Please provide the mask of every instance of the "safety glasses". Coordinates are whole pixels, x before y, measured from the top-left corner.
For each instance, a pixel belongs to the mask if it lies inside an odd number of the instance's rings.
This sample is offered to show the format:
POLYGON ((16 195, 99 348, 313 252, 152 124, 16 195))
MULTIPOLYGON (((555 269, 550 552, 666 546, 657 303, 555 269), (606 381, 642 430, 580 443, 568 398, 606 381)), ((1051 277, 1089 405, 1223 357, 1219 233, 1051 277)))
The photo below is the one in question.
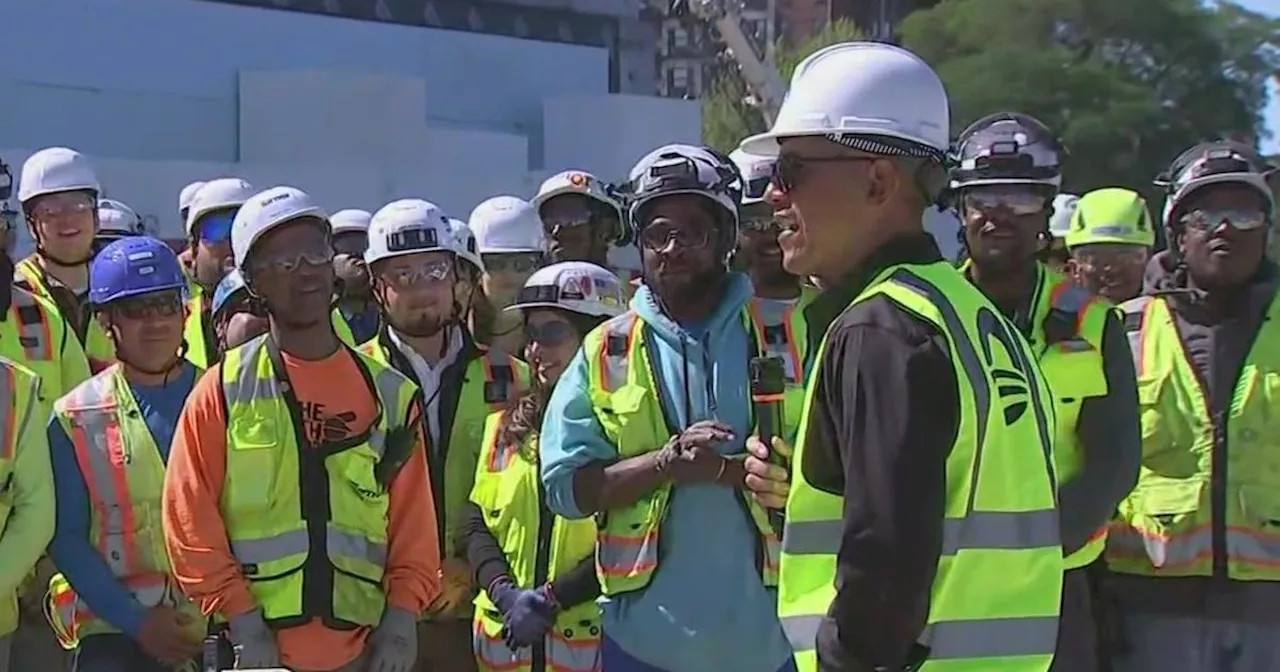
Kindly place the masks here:
POLYGON ((711 231, 706 228, 694 228, 677 226, 673 225, 650 226, 641 230, 639 236, 639 242, 645 249, 654 250, 664 250, 673 240, 678 247, 687 248, 699 248, 707 245, 711 237, 711 231))
POLYGON ((326 245, 326 247, 307 250, 301 250, 291 253, 276 255, 253 260, 252 267, 259 272, 268 272, 282 274, 292 273, 304 266, 319 267, 332 263, 334 256, 333 250, 326 245))
POLYGON ((174 317, 181 313, 185 304, 183 294, 180 290, 169 290, 123 299, 110 304, 112 309, 121 317, 132 320, 137 320, 174 317))
POLYGON ((426 284, 434 284, 450 280, 453 274, 453 262, 446 260, 434 260, 418 264, 408 265, 399 265, 384 269, 379 275, 382 279, 398 289, 405 289, 426 284))
POLYGON ((531 273, 539 268, 542 264, 542 257, 540 253, 494 253, 482 255, 482 260, 488 273, 531 273))
POLYGON ((772 175, 770 179, 774 186, 784 193, 790 192, 798 186, 804 178, 804 174, 815 164, 873 162, 880 157, 860 156, 806 157, 793 154, 782 154, 774 164, 772 175))
POLYGON ((1076 249, 1072 255, 1077 262, 1086 267, 1103 270, 1145 264, 1147 248, 1135 245, 1107 245, 1105 246, 1084 246, 1076 249))
POLYGON ((571 324, 565 321, 555 320, 538 324, 526 324, 524 331, 527 341, 549 346, 558 346, 569 342, 577 336, 577 332, 571 324))
POLYGON ((221 243, 229 240, 233 223, 237 209, 214 212, 203 216, 196 223, 199 230, 199 238, 202 242, 213 243, 221 243))
POLYGON ((32 210, 32 215, 38 219, 46 219, 83 214, 93 211, 96 207, 96 198, 82 192, 66 192, 41 196, 32 210))
POLYGON ((1213 209, 1203 208, 1190 211, 1183 215, 1181 219, 1182 223, 1188 227, 1203 231, 1210 231, 1225 223, 1237 230, 1248 231, 1262 228, 1268 224, 1268 215, 1260 209, 1251 208, 1231 209, 1213 209))
POLYGON ((973 188, 964 190, 963 205, 966 210, 973 210, 985 213, 1008 212, 1019 216, 1030 215, 1042 212, 1049 206, 1050 200, 1041 194, 1026 190, 1010 189, 993 189, 973 188))

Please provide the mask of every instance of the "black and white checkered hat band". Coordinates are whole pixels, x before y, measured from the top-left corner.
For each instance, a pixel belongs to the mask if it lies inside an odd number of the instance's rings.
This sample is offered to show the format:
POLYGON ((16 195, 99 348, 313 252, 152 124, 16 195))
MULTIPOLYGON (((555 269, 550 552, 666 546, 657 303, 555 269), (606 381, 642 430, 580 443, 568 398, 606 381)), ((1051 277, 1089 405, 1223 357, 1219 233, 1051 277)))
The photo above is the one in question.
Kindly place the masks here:
POLYGON ((828 140, 856 150, 878 155, 930 159, 941 163, 945 162, 946 153, 935 148, 899 138, 848 133, 834 133, 823 136, 828 140))

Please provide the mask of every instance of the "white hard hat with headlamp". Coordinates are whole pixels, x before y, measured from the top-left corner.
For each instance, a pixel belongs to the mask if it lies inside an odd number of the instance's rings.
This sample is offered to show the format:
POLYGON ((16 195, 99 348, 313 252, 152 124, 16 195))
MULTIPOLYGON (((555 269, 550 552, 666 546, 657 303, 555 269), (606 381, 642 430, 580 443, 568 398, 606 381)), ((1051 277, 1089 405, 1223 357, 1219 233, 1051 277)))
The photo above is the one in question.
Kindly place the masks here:
POLYGON ((21 170, 18 194, 19 201, 25 203, 36 197, 49 194, 78 191, 90 191, 96 196, 101 190, 100 184, 92 167, 84 155, 74 150, 63 147, 54 147, 41 150, 31 155, 24 163, 21 170))
POLYGON ((611 195, 608 185, 592 174, 582 170, 566 170, 547 178, 541 185, 537 193, 530 203, 541 216, 542 206, 548 201, 558 196, 569 194, 577 194, 599 203, 613 210, 617 217, 617 229, 611 232, 609 240, 613 242, 624 238, 624 229, 622 223, 623 212, 621 203, 611 195))
POLYGON ((327 222, 327 215, 309 195, 297 188, 285 186, 277 186, 253 195, 239 207, 231 229, 231 245, 236 269, 244 273, 246 261, 256 243, 269 232, 298 219, 313 217, 327 222))
POLYGON ((181 189, 178 200, 179 210, 181 213, 189 208, 196 194, 206 183, 206 181, 200 180, 189 183, 181 189))
POLYGON ((524 253, 543 252, 545 244, 541 221, 535 208, 528 202, 514 196, 504 195, 487 199, 475 207, 468 220, 468 226, 476 237, 478 249, 481 254, 502 253, 524 253))
POLYGON ((369 243, 365 253, 365 263, 371 266, 380 260, 417 253, 441 251, 457 254, 454 233, 444 212, 435 204, 419 199, 401 199, 387 204, 373 214, 369 229, 369 243))
POLYGON ((449 223, 455 239, 456 253, 465 261, 471 264, 479 273, 483 274, 485 269, 476 238, 467 223, 459 219, 449 217, 449 223))
POLYGON ((103 198, 98 200, 98 234, 111 233, 134 235, 143 234, 142 219, 134 210, 124 203, 115 199, 103 198))
POLYGON ((730 153, 729 157, 734 163, 742 177, 742 192, 741 205, 748 206, 765 202, 764 198, 772 176, 776 158, 748 154, 739 149, 730 153))
POLYGON ((332 228, 332 233, 336 235, 349 232, 364 233, 368 232, 372 215, 369 211, 357 209, 344 209, 334 213, 329 217, 332 228))
POLYGON ((1081 196, 1070 194, 1062 193, 1055 196, 1052 204, 1053 212, 1049 221, 1049 231, 1054 239, 1064 239, 1070 230, 1072 220, 1081 196))
POLYGON ((597 265, 588 262, 574 261, 558 263, 539 269, 528 278, 512 305, 503 310, 508 311, 537 308, 557 308, 584 315, 596 317, 612 317, 622 313, 625 305, 619 278, 613 273, 597 265))
POLYGON ((258 192, 249 182, 240 178, 217 178, 207 182, 197 191, 190 204, 185 227, 189 236, 193 235, 194 228, 201 218, 216 211, 236 209, 242 206, 258 192))
POLYGON ((637 218, 640 210, 655 199, 684 194, 700 196, 722 209, 735 237, 739 221, 739 173, 732 164, 725 165, 725 161, 705 148, 681 144, 670 144, 654 150, 638 161, 629 174, 628 188, 631 194, 628 217, 638 230, 642 224, 637 218))
POLYGON ((788 93, 770 131, 745 139, 740 148, 749 155, 778 156, 780 139, 807 136, 827 137, 843 144, 854 138, 861 139, 860 144, 850 146, 877 154, 943 157, 950 146, 949 101, 944 87, 936 72, 920 57, 906 49, 878 42, 844 42, 818 50, 802 61, 794 71, 788 93))

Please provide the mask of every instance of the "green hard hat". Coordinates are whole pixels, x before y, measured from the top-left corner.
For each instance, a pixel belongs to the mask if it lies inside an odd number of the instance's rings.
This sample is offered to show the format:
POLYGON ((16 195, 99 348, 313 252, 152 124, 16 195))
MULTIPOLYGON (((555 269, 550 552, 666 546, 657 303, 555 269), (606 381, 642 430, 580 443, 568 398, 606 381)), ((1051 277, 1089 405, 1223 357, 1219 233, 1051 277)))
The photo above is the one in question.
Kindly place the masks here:
POLYGON ((1145 199, 1138 193, 1128 189, 1109 187, 1090 192, 1081 197, 1078 201, 1065 237, 1066 244, 1069 249, 1083 245, 1101 243, 1129 244, 1150 247, 1155 244, 1155 232, 1145 199))

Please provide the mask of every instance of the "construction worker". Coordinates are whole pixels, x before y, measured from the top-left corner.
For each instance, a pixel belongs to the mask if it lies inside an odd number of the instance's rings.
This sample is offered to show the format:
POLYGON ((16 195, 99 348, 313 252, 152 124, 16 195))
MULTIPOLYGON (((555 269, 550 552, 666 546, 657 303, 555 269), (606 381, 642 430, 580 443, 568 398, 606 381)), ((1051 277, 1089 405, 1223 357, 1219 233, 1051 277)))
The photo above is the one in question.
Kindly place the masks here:
POLYGON ((811 334, 821 333, 807 383, 805 409, 791 465, 789 498, 785 462, 786 442, 749 439, 748 484, 764 504, 786 506, 778 611, 801 670, 998 670, 1044 672, 1054 656, 1063 569, 1053 472, 1054 407, 1032 351, 990 301, 945 260, 922 226, 922 213, 945 191, 950 106, 941 80, 925 62, 909 51, 887 44, 851 41, 819 50, 798 65, 772 130, 742 143, 746 153, 778 157, 774 185, 787 197, 776 204, 790 212, 779 240, 788 272, 815 277, 823 292, 806 310, 811 334))
POLYGON ((55 498, 47 440, 41 426, 49 405, 41 398, 39 377, 29 369, 14 361, 0 358, 0 396, 6 403, 0 422, 3 426, 3 444, 0 448, 0 672, 45 669, 60 662, 56 657, 40 659, 15 649, 33 641, 30 637, 20 638, 16 635, 20 622, 19 596, 53 535, 55 514, 55 498))
POLYGON ((94 255, 111 243, 125 237, 144 235, 142 219, 132 208, 120 201, 106 198, 101 198, 98 202, 97 210, 98 218, 98 226, 93 248, 94 255))
POLYGON ((1070 254, 1067 248, 1066 237, 1081 197, 1073 194, 1060 193, 1053 198, 1047 233, 1042 233, 1040 258, 1050 269, 1061 273, 1066 271, 1066 267, 1070 254))
MULTIPOLYGON (((541 221, 549 262, 586 261, 609 269, 609 251, 611 247, 630 244, 629 229, 624 225, 620 202, 612 194, 609 186, 591 173, 578 170, 567 170, 545 179, 531 203, 541 221)), ((628 288, 630 277, 623 279, 628 288)))
POLYGON ((186 309, 186 278, 174 252, 163 242, 143 235, 118 240, 100 251, 91 264, 89 301, 114 344, 117 362, 56 401, 47 430, 58 502, 56 532, 48 550, 60 573, 50 582, 48 614, 64 648, 75 649, 74 672, 160 672, 192 664, 200 652, 206 629, 200 610, 183 596, 172 578, 160 524, 160 503, 166 463, 182 406, 201 371, 182 358, 181 350, 186 309))
POLYGON ((466 262, 459 266, 459 281, 457 285, 457 301, 461 315, 466 316, 469 325, 473 314, 473 304, 476 299, 483 299, 482 279, 484 272, 484 265, 478 249, 478 242, 466 222, 450 217, 449 223, 454 235, 457 254, 461 261, 466 262))
POLYGON ((334 213, 331 217, 335 255, 335 272, 339 282, 338 309, 345 323, 351 330, 354 343, 363 343, 375 336, 380 325, 380 314, 377 305, 372 296, 370 279, 363 255, 368 246, 368 228, 372 213, 356 209, 346 209, 334 213))
POLYGON ((1116 303, 1134 298, 1141 292, 1144 273, 1155 241, 1155 231, 1145 199, 1137 192, 1120 188, 1104 188, 1087 193, 1078 200, 1063 239, 1070 256, 1064 271, 1076 285, 1116 303))
POLYGON ((194 281, 191 286, 189 314, 185 330, 186 358, 199 367, 206 368, 216 362, 216 337, 210 317, 210 306, 214 291, 231 266, 230 234, 233 221, 239 209, 257 190, 248 182, 240 178, 229 177, 210 180, 197 190, 188 207, 188 215, 185 223, 189 247, 192 251, 192 276, 194 281))
POLYGON ((1057 413, 1056 458, 1062 543, 1066 558, 1058 647, 1052 670, 1063 672, 1098 670, 1097 618, 1087 568, 1102 555, 1108 522, 1120 501, 1134 489, 1142 456, 1136 385, 1121 324, 1110 303, 1092 298, 1086 290, 1036 260, 1039 241, 1048 234, 1053 198, 1060 186, 1063 149, 1052 132, 1035 118, 1015 113, 997 113, 974 122, 957 140, 960 165, 952 170, 951 187, 959 202, 969 259, 961 268, 1027 339, 1053 392, 1057 413))
POLYGON ((416 381, 422 390, 430 450, 427 459, 433 480, 440 546, 443 551, 443 591, 418 628, 420 646, 417 672, 463 672, 476 669, 471 646, 471 602, 475 592, 464 550, 455 544, 464 518, 465 505, 474 481, 486 415, 506 407, 528 384, 527 370, 518 360, 496 348, 478 348, 463 324, 457 292, 460 259, 458 239, 443 212, 433 204, 416 198, 391 202, 373 214, 369 231, 369 247, 364 256, 373 279, 374 295, 383 312, 383 326, 378 336, 360 347, 363 352, 416 381))
POLYGON ((71 149, 55 147, 37 151, 24 162, 19 183, 19 196, 30 233, 36 244, 36 252, 17 263, 14 276, 15 284, 20 288, 49 300, 73 331, 83 348, 94 371, 100 371, 115 359, 110 341, 100 325, 90 318, 85 298, 88 282, 88 263, 92 257, 97 225, 97 201, 101 188, 87 157, 71 149))
POLYGON ((1280 304, 1275 300, 1280 277, 1274 264, 1264 259, 1265 241, 1273 232, 1275 203, 1266 179, 1270 170, 1249 146, 1224 141, 1200 143, 1180 155, 1157 184, 1168 189, 1164 210, 1170 248, 1153 256, 1154 281, 1147 294, 1122 304, 1138 379, 1143 428, 1142 472, 1136 489, 1120 506, 1105 555, 1111 572, 1108 593, 1120 610, 1120 646, 1112 662, 1116 672, 1178 669, 1190 672, 1260 672, 1280 667, 1280 555, 1273 546, 1277 501, 1275 432, 1270 429, 1280 382, 1280 304))
POLYGON ((253 297, 266 307, 270 332, 227 352, 220 363, 196 384, 181 415, 164 488, 163 520, 174 571, 186 593, 207 613, 227 622, 238 669, 285 667, 294 670, 409 672, 416 656, 415 617, 438 594, 440 567, 432 489, 424 458, 426 450, 420 426, 421 396, 414 384, 396 371, 343 345, 330 319, 333 277, 329 219, 307 194, 291 187, 273 187, 254 196, 239 210, 230 235, 234 259, 253 297))
POLYGON ((233 269, 219 283, 215 290, 211 310, 211 316, 217 338, 219 359, 222 353, 267 332, 269 325, 264 311, 251 297, 239 271, 233 269))
MULTIPOLYGON (((189 211, 190 205, 195 195, 205 183, 204 181, 195 181, 188 184, 180 190, 178 201, 179 209, 179 219, 183 228, 185 229, 189 211)), ((179 259, 190 280, 194 274, 192 267, 194 250, 189 246, 179 254, 179 259)))
POLYGON ((782 265, 782 254, 777 242, 780 226, 768 191, 775 161, 766 157, 755 157, 736 151, 729 155, 742 177, 741 219, 735 261, 752 281, 754 292, 748 308, 756 342, 765 346, 768 354, 783 360, 787 398, 784 403, 785 437, 791 442, 799 425, 803 397, 804 365, 808 342, 804 309, 817 293, 814 288, 806 286, 799 277, 787 272, 782 265))
POLYGON ((485 269, 481 284, 486 301, 475 300, 476 311, 474 331, 477 342, 499 348, 506 352, 524 352, 522 326, 518 315, 503 311, 512 301, 529 276, 543 265, 545 242, 541 221, 532 205, 514 196, 496 196, 477 205, 468 219, 468 225, 475 236, 485 269))
POLYGON ((669 144, 642 158, 630 172, 628 216, 644 258, 645 282, 631 300, 629 311, 591 332, 557 384, 546 412, 539 445, 548 510, 574 521, 594 516, 602 523, 597 539, 597 572, 603 594, 601 664, 609 672, 733 670, 763 672, 792 669, 791 654, 775 615, 777 537, 763 509, 744 494, 742 461, 726 457, 739 452, 753 422, 746 363, 756 353, 746 313, 753 291, 748 277, 728 271, 728 258, 738 239, 738 172, 703 148, 669 144))
POLYGON ((620 314, 624 308, 619 278, 605 269, 585 261, 555 263, 534 273, 508 309, 522 312, 528 342, 526 358, 535 374, 531 387, 509 409, 488 416, 462 541, 477 584, 485 587, 475 601, 474 647, 478 668, 484 672, 600 671, 600 619, 595 601, 600 592, 593 562, 597 529, 592 519, 570 520, 547 513, 540 483, 538 436, 550 392, 580 347, 583 337, 606 319, 620 314))

